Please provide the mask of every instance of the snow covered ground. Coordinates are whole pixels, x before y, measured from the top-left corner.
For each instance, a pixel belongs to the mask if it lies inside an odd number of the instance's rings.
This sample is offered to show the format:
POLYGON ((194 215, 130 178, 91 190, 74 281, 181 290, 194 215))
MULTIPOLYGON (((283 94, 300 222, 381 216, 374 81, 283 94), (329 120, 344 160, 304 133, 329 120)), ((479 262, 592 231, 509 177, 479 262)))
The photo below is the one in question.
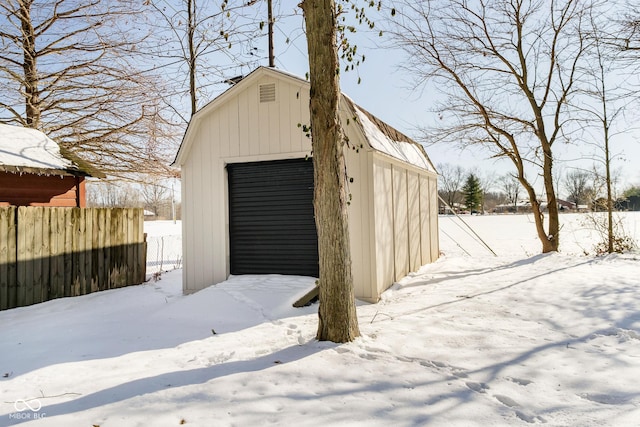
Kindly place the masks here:
MULTIPOLYGON (((164 273, 158 282, 0 312, 0 426, 255 426, 260 425, 325 426, 523 426, 542 423, 551 426, 640 426, 640 257, 639 253, 596 258, 582 254, 591 251, 594 237, 582 224, 580 215, 563 215, 563 252, 541 256, 530 217, 506 215, 464 218, 499 256, 495 256, 481 246, 459 222, 440 217, 442 259, 399 281, 378 304, 359 304, 358 311, 362 338, 345 346, 315 341, 317 306, 295 309, 290 304, 312 284, 314 279, 273 275, 239 277, 189 296, 181 296, 181 270, 164 273)), ((640 214, 627 214, 627 230, 640 239, 640 214)))

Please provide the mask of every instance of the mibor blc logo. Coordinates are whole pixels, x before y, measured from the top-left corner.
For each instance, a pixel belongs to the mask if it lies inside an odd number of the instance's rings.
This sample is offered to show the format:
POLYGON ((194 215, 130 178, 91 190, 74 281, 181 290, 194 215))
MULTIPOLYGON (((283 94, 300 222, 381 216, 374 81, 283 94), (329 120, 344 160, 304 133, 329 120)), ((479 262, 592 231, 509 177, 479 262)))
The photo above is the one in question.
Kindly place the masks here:
POLYGON ((41 419, 46 417, 46 413, 39 411, 43 408, 40 400, 36 399, 19 399, 14 402, 14 409, 17 411, 14 413, 9 415, 9 418, 14 419, 21 419, 25 420, 34 419, 41 419))

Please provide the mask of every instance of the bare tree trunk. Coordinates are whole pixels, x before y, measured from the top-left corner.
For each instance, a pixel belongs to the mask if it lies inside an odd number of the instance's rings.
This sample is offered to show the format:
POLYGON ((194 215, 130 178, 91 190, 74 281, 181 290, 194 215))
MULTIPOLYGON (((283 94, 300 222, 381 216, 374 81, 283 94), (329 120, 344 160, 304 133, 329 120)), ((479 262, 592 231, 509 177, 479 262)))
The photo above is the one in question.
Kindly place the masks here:
POLYGON ((39 97, 37 66, 37 58, 35 38, 35 31, 31 19, 31 9, 32 1, 26 0, 19 3, 20 5, 19 13, 23 37, 22 41, 23 49, 24 89, 26 123, 28 127, 38 129, 41 115, 41 109, 39 97))
POLYGON ((307 33, 310 73, 310 107, 314 171, 314 199, 315 217, 318 234, 320 279, 319 284, 319 322, 317 339, 348 343, 360 335, 358 326, 351 268, 347 207, 346 175, 343 151, 344 141, 338 115, 339 89, 339 68, 336 39, 336 9, 334 0, 305 0, 300 5, 304 12, 307 33))
POLYGON ((558 205, 555 192, 552 167, 553 163, 553 159, 551 153, 551 148, 549 144, 548 155, 544 149, 545 156, 543 166, 544 184, 547 200, 547 210, 549 215, 547 232, 545 233, 543 224, 537 228, 540 239, 542 243, 542 252, 546 253, 559 250, 559 234, 560 230, 558 205))
POLYGON ((195 9, 196 7, 195 0, 188 0, 187 6, 188 8, 188 21, 187 25, 188 27, 187 32, 189 56, 188 60, 189 64, 189 89, 191 105, 191 117, 195 114, 197 110, 196 79, 196 57, 194 41, 196 23, 195 25, 196 13, 195 9))

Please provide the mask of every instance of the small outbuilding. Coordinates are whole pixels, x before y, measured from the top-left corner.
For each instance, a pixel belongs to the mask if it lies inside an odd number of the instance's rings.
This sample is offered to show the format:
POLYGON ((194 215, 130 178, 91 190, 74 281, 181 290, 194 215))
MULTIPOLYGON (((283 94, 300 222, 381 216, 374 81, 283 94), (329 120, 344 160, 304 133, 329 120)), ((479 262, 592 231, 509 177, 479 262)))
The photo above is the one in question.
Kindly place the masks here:
POLYGON ((85 176, 105 177, 102 173, 98 172, 87 163, 59 147, 57 143, 38 130, 16 126, 0 124, 0 206, 9 206, 85 207, 85 176))
MULTIPOLYGON (((183 288, 185 293, 191 293, 225 280, 231 275, 271 273, 318 276, 318 251, 313 209, 313 164, 310 139, 304 130, 309 123, 309 82, 273 68, 259 67, 196 113, 191 119, 175 161, 182 172, 183 257, 183 288)), ((439 254, 438 232, 437 173, 422 146, 370 114, 343 95, 340 102, 341 119, 348 142, 345 152, 350 197, 349 220, 352 268, 356 298, 377 303, 382 292, 410 272, 436 260, 439 254)))

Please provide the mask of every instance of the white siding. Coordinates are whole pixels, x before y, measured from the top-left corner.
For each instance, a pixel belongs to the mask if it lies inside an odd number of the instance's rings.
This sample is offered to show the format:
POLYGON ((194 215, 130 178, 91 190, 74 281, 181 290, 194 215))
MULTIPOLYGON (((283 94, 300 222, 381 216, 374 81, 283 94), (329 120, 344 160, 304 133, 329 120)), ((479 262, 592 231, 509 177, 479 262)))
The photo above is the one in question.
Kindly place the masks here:
POLYGON ((422 266, 421 253, 420 215, 420 199, 419 176, 417 172, 413 171, 407 171, 407 190, 408 212, 409 266, 409 271, 416 271, 422 266))
POLYGON ((394 245, 395 249, 394 256, 395 269, 394 276, 394 280, 399 280, 408 274, 409 270, 409 251, 408 238, 409 234, 408 225, 408 208, 407 185, 407 172, 404 168, 392 165, 393 195, 392 199, 394 216, 393 217, 394 239, 394 245))
POLYGON ((437 179, 434 175, 429 178, 429 192, 430 196, 429 200, 430 204, 430 232, 431 254, 431 258, 430 262, 435 262, 439 256, 439 241, 438 222, 437 183, 437 179))
MULTIPOLYGON (((349 147, 345 147, 345 161, 347 166, 348 184, 348 194, 352 197, 348 209, 352 271, 355 294, 360 298, 366 300, 377 300, 377 291, 373 283, 372 258, 372 237, 374 233, 371 220, 372 191, 369 166, 372 155, 365 150, 355 150, 349 147)), ((354 132, 354 127, 346 127, 345 132, 349 138, 351 146, 358 146, 364 143, 362 136, 354 132)))
POLYGON ((375 156, 373 162, 373 193, 374 201, 373 205, 374 225, 375 253, 374 263, 372 267, 375 272, 376 300, 379 294, 394 282, 394 256, 393 189, 392 168, 390 163, 378 160, 375 156))
POLYGON ((431 195, 429 187, 429 178, 426 176, 420 176, 419 180, 420 186, 419 190, 420 192, 420 228, 421 250, 421 262, 423 265, 431 262, 431 245, 430 241, 431 235, 431 202, 430 197, 431 195))
POLYGON ((395 282, 401 279, 411 271, 416 271, 423 265, 436 260, 438 247, 437 236, 434 243, 433 232, 437 233, 437 217, 434 213, 432 198, 435 190, 436 175, 402 163, 376 152, 373 156, 373 213, 375 220, 375 249, 374 264, 377 294, 367 300, 377 300, 382 292, 395 282))

